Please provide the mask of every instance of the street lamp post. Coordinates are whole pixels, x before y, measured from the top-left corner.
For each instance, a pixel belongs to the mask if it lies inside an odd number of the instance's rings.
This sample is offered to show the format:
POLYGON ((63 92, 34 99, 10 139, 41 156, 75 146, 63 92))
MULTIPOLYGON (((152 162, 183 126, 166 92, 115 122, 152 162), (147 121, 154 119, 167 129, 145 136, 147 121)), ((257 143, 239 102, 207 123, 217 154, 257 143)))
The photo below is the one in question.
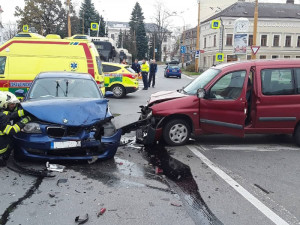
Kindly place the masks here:
MULTIPOLYGON (((256 0, 255 3, 254 21, 253 28, 253 46, 256 46, 257 30, 258 14, 258 0, 256 0)), ((252 52, 251 59, 256 59, 256 55, 252 52)))
POLYGON ((68 37, 71 37, 71 27, 70 12, 70 0, 67 1, 67 5, 68 9, 67 7, 68 13, 68 37))
MULTIPOLYGON (((198 0, 198 19, 197 34, 196 49, 196 51, 200 51, 200 0, 198 0)), ((199 70, 199 63, 200 59, 200 55, 199 53, 199 58, 195 59, 195 72, 198 72, 199 70)))

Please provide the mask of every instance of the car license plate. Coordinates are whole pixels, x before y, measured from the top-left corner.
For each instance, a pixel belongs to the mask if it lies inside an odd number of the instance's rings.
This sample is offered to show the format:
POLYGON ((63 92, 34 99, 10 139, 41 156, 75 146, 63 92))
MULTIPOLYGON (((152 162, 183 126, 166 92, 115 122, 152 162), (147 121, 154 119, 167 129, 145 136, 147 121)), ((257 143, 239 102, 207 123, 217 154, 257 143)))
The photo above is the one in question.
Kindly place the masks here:
POLYGON ((81 141, 67 141, 63 142, 52 142, 51 145, 51 149, 56 149, 71 148, 81 147, 81 141))
POLYGON ((172 70, 172 72, 177 72, 177 70, 172 70))

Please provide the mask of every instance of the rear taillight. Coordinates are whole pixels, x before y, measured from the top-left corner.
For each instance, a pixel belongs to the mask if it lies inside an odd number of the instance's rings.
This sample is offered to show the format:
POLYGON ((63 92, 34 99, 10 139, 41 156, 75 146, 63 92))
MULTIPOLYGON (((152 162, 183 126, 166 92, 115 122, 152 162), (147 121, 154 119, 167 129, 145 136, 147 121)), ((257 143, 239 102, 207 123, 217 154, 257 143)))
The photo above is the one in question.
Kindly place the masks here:
POLYGON ((169 69, 167 69, 167 72, 169 72, 169 69))
POLYGON ((123 74, 124 77, 129 77, 127 78, 135 79, 135 75, 133 74, 123 74))
POLYGON ((179 73, 181 73, 181 69, 179 69, 179 73))

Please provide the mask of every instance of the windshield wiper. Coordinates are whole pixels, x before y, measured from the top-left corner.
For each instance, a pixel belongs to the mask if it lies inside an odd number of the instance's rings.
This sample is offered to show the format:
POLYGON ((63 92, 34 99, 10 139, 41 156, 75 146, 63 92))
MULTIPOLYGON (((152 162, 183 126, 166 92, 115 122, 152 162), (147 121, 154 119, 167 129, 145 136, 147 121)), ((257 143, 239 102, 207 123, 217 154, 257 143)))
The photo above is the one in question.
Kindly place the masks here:
POLYGON ((66 95, 62 87, 60 86, 59 81, 60 80, 56 80, 57 85, 56 86, 56 97, 58 97, 58 87, 61 88, 61 89, 63 93, 65 97, 66 95))
POLYGON ((69 81, 67 79, 66 84, 66 92, 65 97, 67 97, 68 93, 68 89, 69 81))

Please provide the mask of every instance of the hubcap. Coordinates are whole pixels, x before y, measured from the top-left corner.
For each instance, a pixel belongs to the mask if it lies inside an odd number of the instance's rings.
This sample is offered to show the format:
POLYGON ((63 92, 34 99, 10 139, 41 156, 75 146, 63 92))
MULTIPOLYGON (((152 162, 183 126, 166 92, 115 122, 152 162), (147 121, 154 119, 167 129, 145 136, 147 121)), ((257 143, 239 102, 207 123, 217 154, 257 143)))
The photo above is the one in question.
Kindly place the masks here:
POLYGON ((121 96, 123 91, 121 87, 119 86, 117 86, 113 88, 113 91, 114 95, 118 97, 121 96))
POLYGON ((172 126, 169 132, 169 136, 171 140, 175 143, 179 144, 185 141, 188 135, 188 131, 186 126, 182 124, 176 124, 172 126))

